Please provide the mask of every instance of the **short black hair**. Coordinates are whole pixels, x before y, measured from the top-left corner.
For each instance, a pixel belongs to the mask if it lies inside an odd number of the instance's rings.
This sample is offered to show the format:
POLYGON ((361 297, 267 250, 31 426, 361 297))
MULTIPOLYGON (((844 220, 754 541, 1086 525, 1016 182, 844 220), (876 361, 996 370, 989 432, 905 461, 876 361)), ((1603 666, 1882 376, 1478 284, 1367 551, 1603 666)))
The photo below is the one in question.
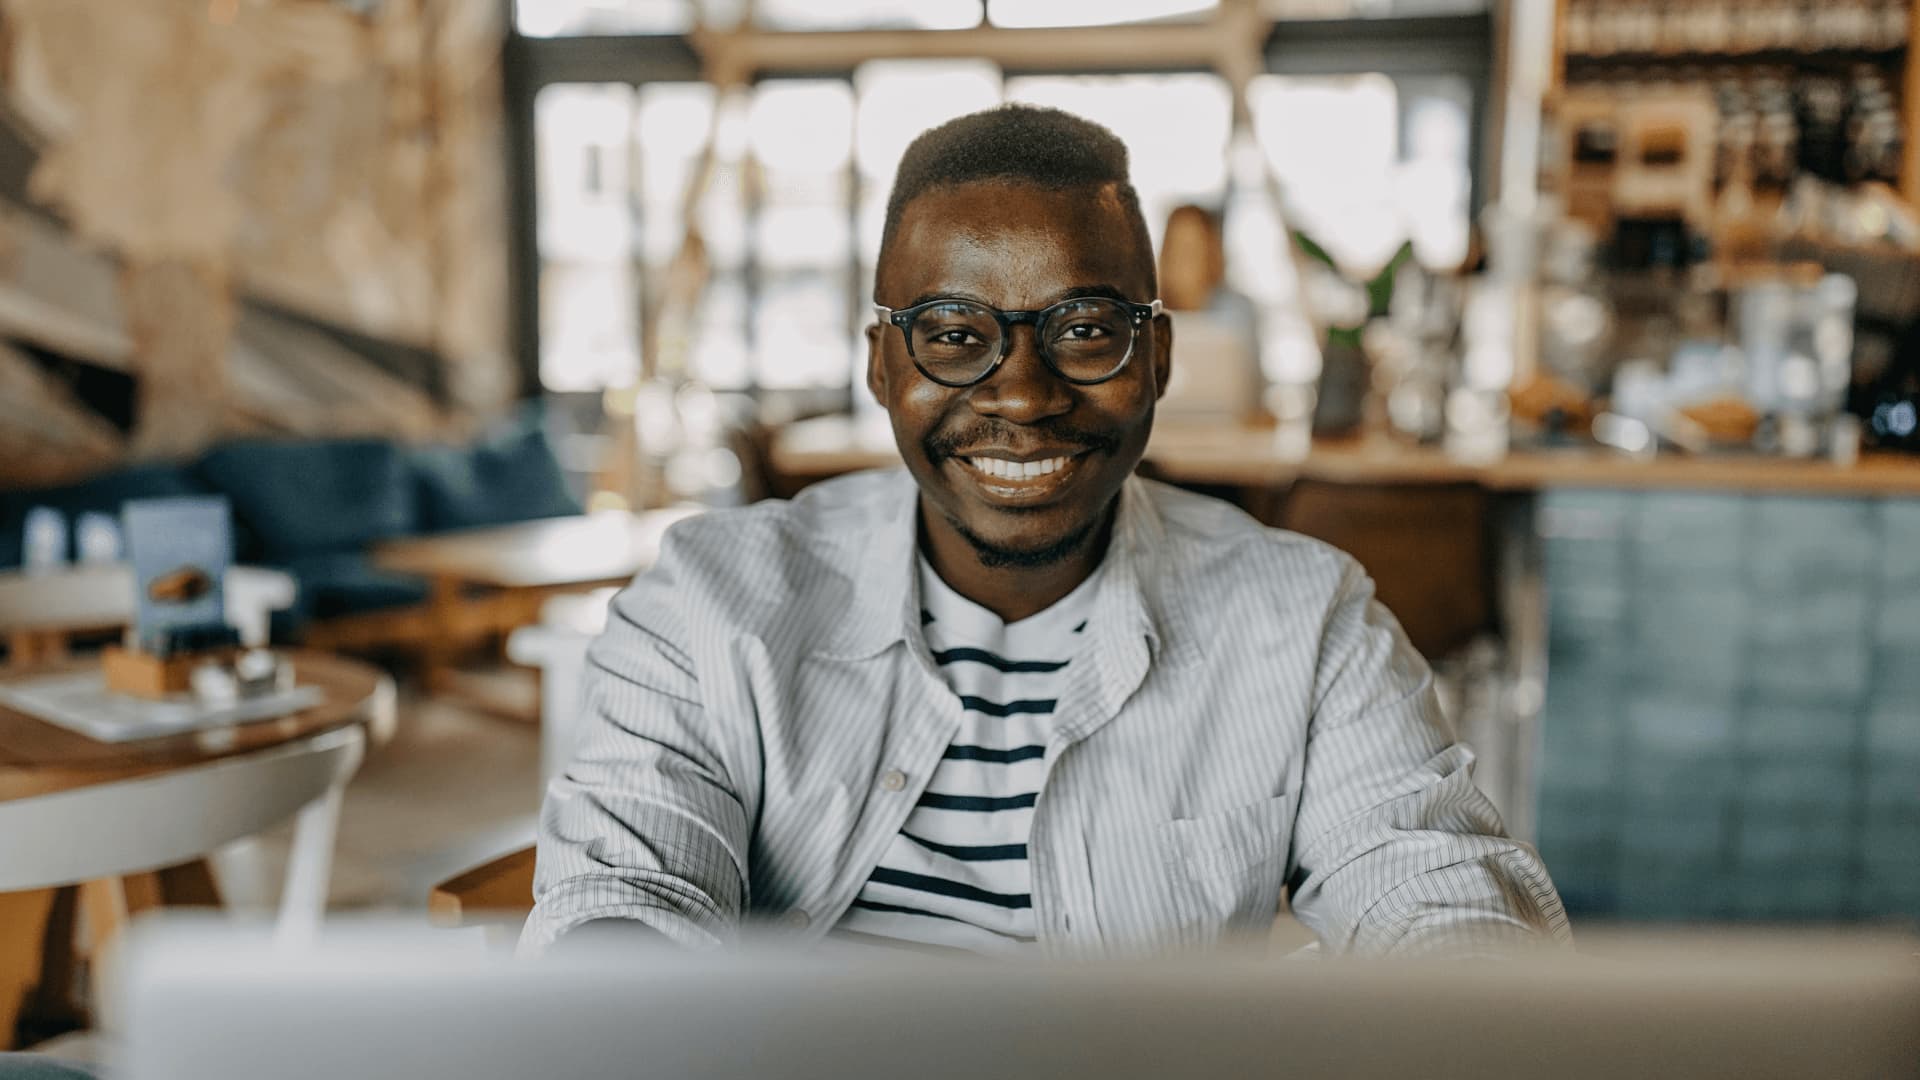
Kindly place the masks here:
POLYGON ((922 133, 908 146, 898 168, 886 212, 881 247, 882 259, 890 245, 907 204, 930 190, 973 182, 1001 182, 1027 184, 1058 190, 1112 185, 1126 214, 1143 258, 1152 266, 1153 253, 1147 225, 1129 175, 1129 155, 1125 143, 1106 127, 1058 109, 1016 104, 1009 104, 960 117, 922 133))

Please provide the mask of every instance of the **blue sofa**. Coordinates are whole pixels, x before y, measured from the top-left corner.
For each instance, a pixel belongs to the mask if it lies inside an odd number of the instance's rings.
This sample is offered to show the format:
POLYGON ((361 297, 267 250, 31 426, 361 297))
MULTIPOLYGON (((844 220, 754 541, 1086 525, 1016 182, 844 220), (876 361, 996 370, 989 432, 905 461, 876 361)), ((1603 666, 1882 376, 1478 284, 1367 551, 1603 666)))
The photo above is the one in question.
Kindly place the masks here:
POLYGON ((0 492, 0 569, 20 566, 24 518, 30 507, 50 505, 73 519, 87 510, 114 513, 129 499, 200 494, 224 494, 232 505, 238 561, 287 569, 300 583, 295 608, 276 617, 275 640, 296 640, 311 622, 417 605, 426 599, 426 583, 413 577, 385 572, 370 565, 368 550, 385 539, 580 513, 581 505, 570 492, 536 414, 530 412, 466 445, 404 445, 378 439, 283 440, 249 439, 222 443, 192 462, 138 464, 61 488, 0 492))

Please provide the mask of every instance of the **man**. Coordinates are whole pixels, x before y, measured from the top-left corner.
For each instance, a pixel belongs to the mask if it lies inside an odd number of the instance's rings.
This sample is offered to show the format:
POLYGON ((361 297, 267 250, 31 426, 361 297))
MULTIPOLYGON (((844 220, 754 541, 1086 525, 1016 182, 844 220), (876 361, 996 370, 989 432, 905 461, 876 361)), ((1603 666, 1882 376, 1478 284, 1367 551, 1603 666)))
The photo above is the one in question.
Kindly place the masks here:
POLYGON ((691 519, 669 533, 659 563, 615 599, 607 631, 592 646, 585 727, 570 769, 551 788, 541 822, 536 905, 524 941, 537 950, 588 922, 629 920, 688 947, 725 942, 745 920, 769 920, 801 935, 992 951, 1039 947, 1055 954, 1204 945, 1269 927, 1283 896, 1331 952, 1479 951, 1566 936, 1565 918, 1546 872, 1530 849, 1507 839, 1438 710, 1430 676, 1353 560, 1321 544, 1259 525, 1231 506, 1134 477, 1172 361, 1173 328, 1157 303, 1153 255, 1120 142, 1103 128, 1057 111, 1012 106, 964 117, 922 135, 905 154, 890 201, 877 274, 867 385, 888 412, 906 467, 818 484, 795 500, 691 519))

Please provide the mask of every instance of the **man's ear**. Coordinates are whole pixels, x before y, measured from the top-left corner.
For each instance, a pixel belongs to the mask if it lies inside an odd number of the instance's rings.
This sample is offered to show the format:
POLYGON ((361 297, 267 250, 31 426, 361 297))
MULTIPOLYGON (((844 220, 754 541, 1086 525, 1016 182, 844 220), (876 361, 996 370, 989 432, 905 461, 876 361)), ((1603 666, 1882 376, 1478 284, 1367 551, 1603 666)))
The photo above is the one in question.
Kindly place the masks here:
POLYGON ((1157 401, 1163 397, 1167 389, 1170 377, 1174 336, 1171 316, 1163 313, 1154 318, 1152 322, 1155 344, 1153 367, 1155 375, 1155 396, 1157 401))
POLYGON ((868 361, 866 375, 866 383, 869 390, 876 400, 884 406, 889 400, 884 392, 886 375, 884 368, 884 327, 877 323, 865 327, 865 332, 868 347, 868 361))

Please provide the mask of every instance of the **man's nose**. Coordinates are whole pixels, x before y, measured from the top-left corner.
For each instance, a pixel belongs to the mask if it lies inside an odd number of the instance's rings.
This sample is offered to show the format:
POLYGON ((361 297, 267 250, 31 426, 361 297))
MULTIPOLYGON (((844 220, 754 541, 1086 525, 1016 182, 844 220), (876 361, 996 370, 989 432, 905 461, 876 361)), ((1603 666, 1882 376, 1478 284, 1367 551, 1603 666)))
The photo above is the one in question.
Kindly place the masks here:
POLYGON ((1036 330, 1028 326, 1012 327, 1006 357, 993 374, 973 389, 970 402, 977 413, 998 417, 1016 423, 1029 424, 1070 411, 1074 404, 1074 389, 1047 366, 1038 351, 1036 330))

